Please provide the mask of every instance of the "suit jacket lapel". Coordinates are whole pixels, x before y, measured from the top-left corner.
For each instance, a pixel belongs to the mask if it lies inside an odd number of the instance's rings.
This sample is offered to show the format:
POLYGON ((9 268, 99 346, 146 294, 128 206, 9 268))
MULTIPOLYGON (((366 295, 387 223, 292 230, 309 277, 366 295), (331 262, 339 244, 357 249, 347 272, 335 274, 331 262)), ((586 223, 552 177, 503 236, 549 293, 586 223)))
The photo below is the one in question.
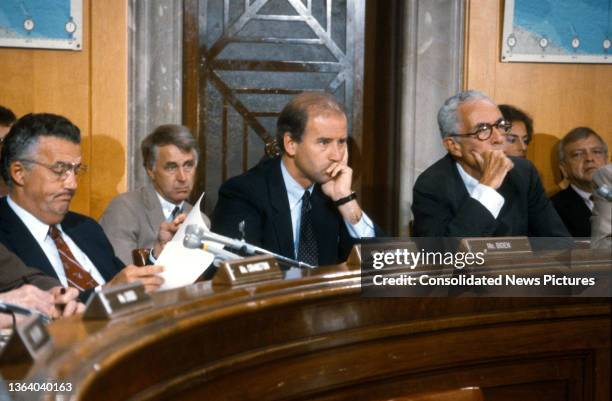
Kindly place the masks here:
POLYGON ((50 263, 46 255, 38 243, 29 230, 18 216, 14 212, 8 204, 5 196, 0 202, 0 212, 2 215, 2 220, 6 223, 6 227, 1 228, 8 233, 11 246, 13 253, 17 254, 27 266, 34 267, 42 271, 51 276, 59 279, 54 269, 50 263))
POLYGON ((152 185, 147 185, 143 188, 142 192, 144 208, 144 212, 148 223, 151 229, 155 233, 157 233, 160 225, 165 219, 159 199, 155 190, 152 185))
POLYGON ((286 188, 285 187, 280 166, 281 161, 279 157, 277 162, 271 164, 271 174, 268 175, 268 194, 273 213, 271 217, 274 228, 276 232, 277 240, 279 247, 280 253, 293 259, 294 255, 293 234, 291 216, 286 188))

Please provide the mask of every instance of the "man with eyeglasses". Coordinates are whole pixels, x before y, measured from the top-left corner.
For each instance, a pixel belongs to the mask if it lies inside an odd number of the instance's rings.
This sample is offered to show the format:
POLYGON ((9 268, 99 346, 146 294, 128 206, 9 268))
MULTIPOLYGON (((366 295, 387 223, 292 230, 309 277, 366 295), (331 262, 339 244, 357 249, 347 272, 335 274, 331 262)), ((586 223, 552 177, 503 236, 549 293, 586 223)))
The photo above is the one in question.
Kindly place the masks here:
POLYGON ((5 139, 0 161, 2 175, 9 187, 9 195, 0 200, 0 242, 16 255, 28 266, 36 268, 48 275, 57 278, 64 287, 73 287, 82 292, 82 300, 94 288, 104 285, 114 285, 137 281, 142 282, 148 291, 158 288, 164 280, 156 274, 164 269, 159 266, 147 266, 142 268, 132 265, 127 266, 118 259, 101 227, 91 218, 69 211, 69 207, 77 188, 77 176, 86 170, 81 161, 80 130, 65 117, 51 114, 28 114, 17 121, 5 139))
POLYGON ((438 122, 443 142, 448 154, 424 171, 418 178, 413 190, 414 236, 426 237, 512 236, 523 235, 546 237, 563 237, 569 234, 545 194, 537 172, 531 163, 525 159, 505 156, 504 149, 507 135, 511 133, 511 124, 505 120, 495 103, 485 95, 476 91, 466 91, 457 94, 446 100, 438 113, 438 122))
MULTIPOLYGON (((192 190, 199 156, 199 150, 197 142, 187 127, 179 125, 169 124, 159 126, 142 141, 141 146, 144 167, 151 183, 140 188, 119 195, 112 200, 100 219, 100 223, 109 238, 118 257, 125 263, 132 263, 132 251, 139 248, 149 250, 154 258, 158 257, 161 249, 156 249, 154 244, 166 242, 170 238, 163 238, 165 231, 163 227, 172 222, 179 225, 193 206, 187 202, 192 190)), ((210 226, 208 217, 202 216, 206 224, 210 226)))
POLYGON ((569 181, 569 186, 556 194, 551 198, 553 204, 572 236, 577 237, 591 237, 591 224, 590 220, 593 208, 592 189, 593 173, 606 164, 608 157, 608 150, 607 145, 595 131, 587 127, 577 127, 568 132, 559 143, 557 148, 560 168, 565 179, 569 181))

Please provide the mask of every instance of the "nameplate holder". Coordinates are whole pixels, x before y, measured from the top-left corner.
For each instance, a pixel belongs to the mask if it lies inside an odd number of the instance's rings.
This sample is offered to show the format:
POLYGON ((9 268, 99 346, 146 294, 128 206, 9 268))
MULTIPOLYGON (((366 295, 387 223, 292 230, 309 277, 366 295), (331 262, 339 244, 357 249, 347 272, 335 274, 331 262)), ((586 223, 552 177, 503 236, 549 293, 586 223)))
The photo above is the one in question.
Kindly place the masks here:
POLYGON ((279 280, 284 277, 275 258, 269 255, 260 255, 247 258, 223 261, 219 270, 213 279, 213 285, 223 287, 230 287, 247 284, 272 280, 279 280))
POLYGON ((146 293, 143 285, 138 282, 134 282, 105 288, 98 292, 93 292, 87 302, 83 318, 90 320, 108 320, 151 307, 152 303, 151 297, 146 293))
POLYGON ((17 324, 10 338, 4 348, 0 357, 0 365, 22 363, 31 363, 39 359, 48 354, 52 344, 52 340, 47 329, 44 319, 39 315, 33 315, 28 317, 22 322, 17 324))
POLYGON ((523 236, 519 237, 477 237, 463 238, 460 242, 458 251, 475 253, 482 252, 490 256, 501 255, 525 253, 531 253, 532 251, 531 245, 527 237, 523 236))

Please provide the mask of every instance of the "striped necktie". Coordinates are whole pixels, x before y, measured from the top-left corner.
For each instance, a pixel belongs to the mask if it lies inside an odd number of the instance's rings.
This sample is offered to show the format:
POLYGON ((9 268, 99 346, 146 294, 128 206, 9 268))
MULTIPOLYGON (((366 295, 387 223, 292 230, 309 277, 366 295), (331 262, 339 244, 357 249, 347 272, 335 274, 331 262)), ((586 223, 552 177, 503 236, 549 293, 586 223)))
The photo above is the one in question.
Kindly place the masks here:
POLYGON ((93 278, 79 263, 75 258, 68 246, 62 237, 58 228, 53 225, 49 226, 49 235, 53 240, 58 250, 65 272, 69 286, 72 286, 76 288, 80 291, 87 289, 96 287, 98 284, 93 278))
POLYGON ((174 220, 182 211, 181 207, 179 206, 175 206, 175 207, 168 218, 167 221, 170 222, 174 221, 174 220))

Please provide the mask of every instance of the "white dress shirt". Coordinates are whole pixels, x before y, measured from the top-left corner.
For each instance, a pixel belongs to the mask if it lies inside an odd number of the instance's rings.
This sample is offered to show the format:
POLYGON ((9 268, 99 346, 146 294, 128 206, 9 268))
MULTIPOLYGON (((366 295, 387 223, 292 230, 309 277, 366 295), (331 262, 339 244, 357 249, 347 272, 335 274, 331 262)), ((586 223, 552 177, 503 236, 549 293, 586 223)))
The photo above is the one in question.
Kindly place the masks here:
POLYGON ((175 204, 168 201, 164 198, 156 191, 156 194, 160 202, 160 203, 165 220, 169 219, 173 211, 177 206, 182 210, 183 210, 184 201, 177 205, 175 204))
POLYGON ((592 211, 594 206, 594 202, 591 198, 593 193, 587 192, 577 187, 572 184, 570 184, 571 186, 578 195, 582 198, 586 205, 592 213, 592 211))
POLYGON ((504 197, 494 189, 481 183, 465 171, 460 164, 456 162, 456 165, 461 178, 470 196, 471 197, 481 203, 492 215, 496 220, 505 202, 504 197))
MULTIPOLYGON (((304 194, 305 190, 289 173, 283 161, 281 161, 281 170, 285 186, 287 192, 291 216, 294 244, 294 257, 297 258, 299 248, 301 217, 302 198, 304 194)), ((354 238, 367 238, 375 236, 374 225, 368 216, 362 210, 362 216, 360 221, 353 225, 344 220, 345 224, 350 235, 354 238)), ((311 185, 307 190, 312 194, 314 185, 311 185)))
MULTIPOLYGON (((7 196, 7 203, 28 229, 45 254, 56 273, 62 285, 66 287, 68 286, 65 270, 58 251, 54 241, 49 235, 49 225, 42 222, 32 214, 15 203, 10 196, 7 196)), ((59 230, 62 237, 78 262, 95 280, 100 285, 107 283, 98 270, 87 256, 62 229, 61 224, 55 225, 59 230)))

